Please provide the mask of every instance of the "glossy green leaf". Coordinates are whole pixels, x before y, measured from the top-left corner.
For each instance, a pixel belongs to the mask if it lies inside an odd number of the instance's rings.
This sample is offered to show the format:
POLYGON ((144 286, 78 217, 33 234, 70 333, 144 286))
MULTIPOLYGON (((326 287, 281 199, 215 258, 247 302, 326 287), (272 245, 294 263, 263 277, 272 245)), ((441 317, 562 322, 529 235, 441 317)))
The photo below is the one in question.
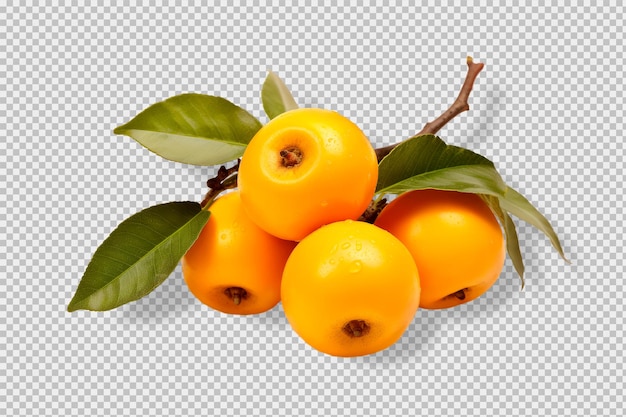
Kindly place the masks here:
POLYGON ((209 212, 201 209, 199 203, 189 202, 172 202, 151 207, 133 215, 121 223, 97 249, 84 274, 68 307, 69 312, 81 309, 96 311, 110 310, 145 296, 157 287, 171 274, 183 256, 195 241, 209 218, 209 212))
POLYGON ((142 111, 127 123, 114 129, 114 133, 129 136, 151 151, 169 160, 188 164, 209 166, 228 162, 241 156, 246 146, 254 135, 262 126, 260 122, 248 112, 225 99, 220 97, 192 93, 175 96, 155 104, 142 111))
POLYGON ((525 269, 521 252, 519 241, 515 224, 513 220, 509 214, 501 208, 499 198, 494 196, 480 195, 488 205, 499 220, 505 234, 506 248, 508 254, 521 281, 522 290, 525 285, 524 273, 525 269))
POLYGON ((407 191, 431 188, 429 189, 451 190, 455 191, 498 196, 503 192, 506 186, 497 172, 495 168, 485 165, 463 165, 431 171, 416 175, 377 191, 382 194, 399 194, 407 191))
POLYGON ((269 118, 272 119, 280 114, 290 110, 299 108, 291 93, 285 84, 276 74, 271 71, 270 70, 262 87, 262 101, 264 109, 269 118))
POLYGON ((515 223, 511 217, 507 212, 503 212, 503 226, 505 231, 507 250, 507 252, 521 280, 523 290, 525 283, 524 274, 525 270, 515 223))
POLYGON ((379 175, 377 187, 377 193, 383 194, 388 193, 395 194, 416 189, 433 188, 494 195, 500 195, 505 191, 506 185, 498 173, 492 162, 480 155, 464 148, 445 144, 443 140, 433 135, 422 135, 410 139, 400 144, 381 160, 379 167, 379 175))
POLYGON ((524 221, 532 225, 544 233, 549 239, 554 247, 563 259, 569 262, 566 258, 558 237, 550 223, 526 198, 514 189, 508 187, 505 193, 500 199, 500 204, 502 209, 510 213, 524 221))
POLYGON ((448 145, 435 135, 424 135, 411 138, 395 147, 379 164, 379 176, 376 194, 398 194, 414 190, 431 188, 479 194, 488 204, 498 218, 506 237, 507 252, 524 286, 524 266, 515 224, 511 214, 529 223, 546 234, 557 251, 566 260, 559 239, 547 219, 524 197, 505 183, 492 162, 482 156, 464 148, 448 145))

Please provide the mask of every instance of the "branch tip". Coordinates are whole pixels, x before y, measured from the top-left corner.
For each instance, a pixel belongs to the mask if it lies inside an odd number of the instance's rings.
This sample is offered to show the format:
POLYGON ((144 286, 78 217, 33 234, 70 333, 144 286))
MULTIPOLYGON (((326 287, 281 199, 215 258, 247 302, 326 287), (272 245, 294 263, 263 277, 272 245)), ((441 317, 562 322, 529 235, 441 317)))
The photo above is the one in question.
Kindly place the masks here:
MULTIPOLYGON (((413 137, 425 134, 436 134, 442 127, 459 114, 469 110, 468 98, 478 75, 484 66, 484 63, 475 63, 470 55, 466 60, 468 67, 466 76, 457 98, 447 110, 434 120, 426 123, 421 131, 411 137, 413 137)), ((397 146, 396 144, 380 148, 375 150, 379 162, 397 146)))

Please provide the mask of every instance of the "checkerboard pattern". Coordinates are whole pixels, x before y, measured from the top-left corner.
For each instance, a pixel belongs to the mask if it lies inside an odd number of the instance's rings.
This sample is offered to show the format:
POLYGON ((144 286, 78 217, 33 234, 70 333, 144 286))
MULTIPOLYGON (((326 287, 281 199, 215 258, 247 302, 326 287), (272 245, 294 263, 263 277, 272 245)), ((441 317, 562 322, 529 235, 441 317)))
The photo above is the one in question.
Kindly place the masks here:
POLYGON ((595 7, 406 5, 366 6, 252 4, 114 6, 2 6, 0 14, 0 407, 8 416, 148 416, 236 415, 301 416, 315 415, 624 416, 625 337, 623 288, 624 206, 624 33, 626 9, 614 0, 595 7), (113 135, 112 130, 154 102, 189 91, 224 96, 264 120, 259 90, 269 68, 281 76, 301 105, 336 109, 359 124, 377 147, 411 136, 453 102, 464 76, 466 54, 487 65, 475 84, 469 111, 456 118, 439 133, 446 141, 475 150, 493 160, 507 182, 528 197, 553 222, 572 264, 562 261, 543 235, 519 220, 518 229, 527 268, 524 291, 509 260, 497 284, 478 301, 447 311, 419 311, 403 338, 388 350, 363 358, 341 359, 322 355, 304 344, 289 327, 280 306, 266 314, 250 317, 225 316, 199 304, 187 291, 179 268, 150 296, 107 313, 66 312, 67 305, 94 250, 124 218, 160 202, 201 199, 205 182, 215 170, 164 161, 129 138, 113 135))

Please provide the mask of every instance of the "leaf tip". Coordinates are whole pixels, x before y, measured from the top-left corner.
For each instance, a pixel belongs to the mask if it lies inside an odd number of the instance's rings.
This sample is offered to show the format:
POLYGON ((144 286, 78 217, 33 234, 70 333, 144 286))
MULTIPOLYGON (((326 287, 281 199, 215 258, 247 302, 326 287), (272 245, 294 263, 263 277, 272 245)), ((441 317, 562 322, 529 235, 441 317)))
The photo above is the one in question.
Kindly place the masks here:
POLYGON ((568 258, 567 258, 563 252, 560 254, 563 260, 569 265, 573 264, 572 263, 572 261, 568 258))
POLYGON ((76 311, 80 309, 80 307, 78 307, 76 302, 75 301, 73 298, 67 306, 66 310, 70 313, 76 311))

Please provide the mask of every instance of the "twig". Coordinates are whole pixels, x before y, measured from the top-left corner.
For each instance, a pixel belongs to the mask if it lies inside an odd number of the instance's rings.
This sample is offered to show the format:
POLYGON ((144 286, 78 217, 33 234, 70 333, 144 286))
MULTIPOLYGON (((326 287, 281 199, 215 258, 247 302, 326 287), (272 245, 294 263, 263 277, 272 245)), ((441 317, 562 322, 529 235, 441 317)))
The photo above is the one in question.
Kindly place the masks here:
MULTIPOLYGON (((412 137, 424 134, 435 134, 452 119, 459 114, 469 109, 468 99, 476 78, 484 66, 484 63, 474 63, 472 57, 468 56, 467 61, 468 69, 465 80, 458 96, 452 105, 442 114, 433 121, 426 123, 422 130, 412 137)), ((376 154, 379 161, 396 147, 399 144, 395 144, 376 149, 376 154)))
POLYGON ((215 200, 219 194, 228 189, 235 188, 237 185, 237 173, 239 169, 240 161, 238 159, 236 165, 230 168, 223 166, 220 167, 216 176, 208 180, 207 183, 209 190, 201 203, 201 207, 205 208, 215 200))
POLYGON ((358 220, 361 221, 371 223, 373 224, 380 213, 384 209, 387 204, 387 199, 384 198, 380 200, 372 200, 367 208, 364 213, 360 216, 358 220))

